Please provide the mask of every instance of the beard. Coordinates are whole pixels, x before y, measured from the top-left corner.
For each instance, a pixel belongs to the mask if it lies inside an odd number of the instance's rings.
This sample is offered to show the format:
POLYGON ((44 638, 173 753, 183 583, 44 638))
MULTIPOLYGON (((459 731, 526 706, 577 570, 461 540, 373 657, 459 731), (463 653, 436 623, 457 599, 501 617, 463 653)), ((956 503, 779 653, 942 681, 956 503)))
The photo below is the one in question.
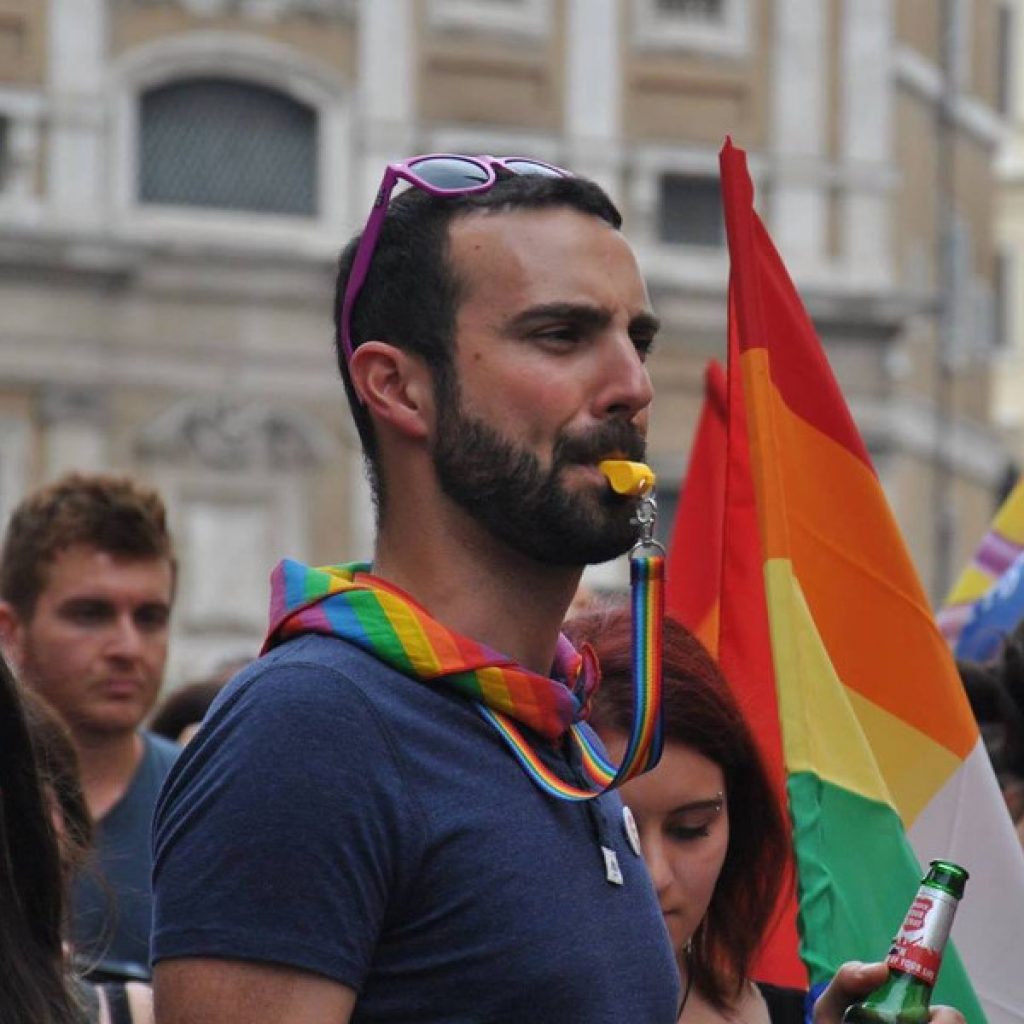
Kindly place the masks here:
POLYGON ((439 396, 437 436, 432 455, 441 491, 497 539, 528 558, 550 565, 577 567, 607 561, 627 551, 637 539, 637 528, 631 521, 638 499, 617 495, 607 486, 569 492, 559 478, 572 465, 592 465, 614 452, 619 457, 642 462, 645 451, 644 436, 627 422, 616 418, 582 435, 561 434, 554 445, 550 469, 544 469, 535 454, 502 436, 496 429, 465 412, 456 387, 451 395, 439 396))

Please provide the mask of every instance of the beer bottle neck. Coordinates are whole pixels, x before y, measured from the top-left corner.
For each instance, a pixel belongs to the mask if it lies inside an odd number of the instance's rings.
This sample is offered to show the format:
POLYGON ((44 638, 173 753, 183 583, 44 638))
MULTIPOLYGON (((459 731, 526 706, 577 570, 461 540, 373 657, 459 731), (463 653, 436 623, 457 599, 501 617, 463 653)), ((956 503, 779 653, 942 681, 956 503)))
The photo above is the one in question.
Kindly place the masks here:
POLYGON ((885 1014, 895 1014, 913 1020, 913 1011, 919 1009, 925 1012, 921 1020, 926 1020, 933 987, 914 975, 891 969, 890 975, 886 982, 863 1003, 867 1007, 885 1014))

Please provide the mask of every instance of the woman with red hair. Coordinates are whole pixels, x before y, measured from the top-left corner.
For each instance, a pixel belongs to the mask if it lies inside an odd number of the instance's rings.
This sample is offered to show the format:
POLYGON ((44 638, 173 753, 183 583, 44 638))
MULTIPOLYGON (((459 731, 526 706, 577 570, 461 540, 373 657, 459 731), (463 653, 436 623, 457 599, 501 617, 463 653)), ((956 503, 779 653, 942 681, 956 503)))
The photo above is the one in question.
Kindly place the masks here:
MULTIPOLYGON (((656 889, 678 963, 685 994, 679 1019, 687 1022, 743 1020, 746 1024, 795 1024, 803 1020, 804 992, 750 983, 751 965, 771 920, 782 889, 791 882, 789 831, 756 745, 719 668, 700 642, 680 624, 666 619, 664 634, 664 752, 658 768, 621 786, 625 826, 638 842, 656 889)), ((631 671, 632 636, 628 608, 591 611, 565 624, 566 633, 575 644, 590 643, 600 660, 603 678, 589 719, 615 761, 622 758, 633 714, 631 671)))

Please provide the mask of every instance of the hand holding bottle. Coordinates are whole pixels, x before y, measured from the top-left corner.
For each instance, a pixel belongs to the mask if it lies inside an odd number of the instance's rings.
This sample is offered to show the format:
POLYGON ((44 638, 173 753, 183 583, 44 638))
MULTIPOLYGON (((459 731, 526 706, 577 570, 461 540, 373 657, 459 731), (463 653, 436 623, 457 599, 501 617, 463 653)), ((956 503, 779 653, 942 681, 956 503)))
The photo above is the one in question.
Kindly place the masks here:
MULTIPOLYGON (((887 979, 890 970, 885 962, 863 963, 853 961, 842 965, 815 1004, 813 1015, 814 1024, 839 1024, 846 1009, 880 987, 887 979)), ((952 1007, 935 1005, 930 1008, 929 1024, 967 1024, 961 1013, 952 1007)))
POLYGON ((965 1020, 959 1012, 950 1008, 930 1008, 931 993, 936 981, 957 906, 963 895, 968 873, 963 867, 948 861, 932 860, 898 933, 892 941, 886 962, 881 964, 848 963, 843 966, 815 1005, 814 1024, 832 1024, 841 1019, 844 1024, 958 1024, 965 1020))

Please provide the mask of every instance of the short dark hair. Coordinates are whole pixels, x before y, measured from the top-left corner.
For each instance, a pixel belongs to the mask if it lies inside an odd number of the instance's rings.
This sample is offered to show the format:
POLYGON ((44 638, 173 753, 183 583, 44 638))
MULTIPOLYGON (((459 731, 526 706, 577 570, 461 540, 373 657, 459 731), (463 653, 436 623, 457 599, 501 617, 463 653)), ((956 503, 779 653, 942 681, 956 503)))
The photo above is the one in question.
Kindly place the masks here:
POLYGON ((127 559, 166 559, 175 568, 173 544, 167 526, 165 505, 157 492, 128 476, 70 473, 26 496, 11 515, 0 553, 0 595, 24 620, 32 617, 39 596, 45 588, 47 570, 61 552, 76 544, 87 545, 114 556, 127 559))
MULTIPOLYGON (((366 278, 351 314, 351 337, 353 348, 370 339, 384 340, 423 359, 433 375, 435 394, 446 397, 454 393, 453 366, 454 331, 461 285, 449 261, 449 225, 458 218, 475 212, 504 213, 520 210, 564 207, 600 218, 616 229, 621 228, 621 215, 607 194, 595 183, 583 178, 512 175, 500 178, 489 191, 466 196, 434 197, 412 186, 390 203, 366 278)), ((361 233, 352 238, 341 253, 336 284, 334 314, 336 356, 352 414, 359 435, 375 500, 383 499, 377 464, 377 446, 370 417, 353 391, 340 334, 344 294, 361 233)))
MULTIPOLYGON (((782 895, 792 883, 792 857, 789 830, 776 793, 751 732, 719 667, 697 638, 681 624, 667 617, 664 626, 663 669, 664 738, 695 750, 721 767, 725 781, 730 833, 726 856, 707 912, 693 939, 688 965, 694 985, 711 1004, 720 1009, 731 1009, 750 973, 752 962, 774 917, 782 895)), ((628 608, 617 606, 588 612, 566 623, 566 632, 575 643, 589 642, 600 660, 602 675, 590 720, 597 732, 629 733, 633 714, 632 681, 632 631, 628 608)))

